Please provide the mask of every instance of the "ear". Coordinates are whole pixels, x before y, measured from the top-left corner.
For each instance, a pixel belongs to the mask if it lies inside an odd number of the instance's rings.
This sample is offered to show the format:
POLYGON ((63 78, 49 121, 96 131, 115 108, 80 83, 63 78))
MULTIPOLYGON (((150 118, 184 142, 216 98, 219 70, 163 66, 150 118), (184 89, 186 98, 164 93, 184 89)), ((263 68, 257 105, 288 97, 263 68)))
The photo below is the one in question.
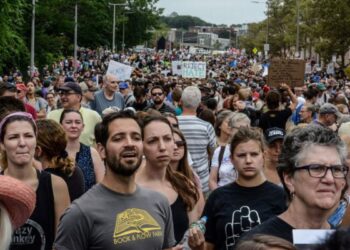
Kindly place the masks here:
POLYGON ((40 146, 36 146, 35 151, 35 155, 33 156, 37 159, 39 159, 42 155, 42 150, 40 146))
POLYGON ((290 174, 283 173, 283 177, 285 184, 291 194, 292 193, 295 191, 295 187, 294 184, 295 186, 293 175, 292 173, 290 174))
POLYGON ((96 148, 102 160, 104 160, 106 157, 106 151, 104 147, 101 143, 97 143, 96 148))

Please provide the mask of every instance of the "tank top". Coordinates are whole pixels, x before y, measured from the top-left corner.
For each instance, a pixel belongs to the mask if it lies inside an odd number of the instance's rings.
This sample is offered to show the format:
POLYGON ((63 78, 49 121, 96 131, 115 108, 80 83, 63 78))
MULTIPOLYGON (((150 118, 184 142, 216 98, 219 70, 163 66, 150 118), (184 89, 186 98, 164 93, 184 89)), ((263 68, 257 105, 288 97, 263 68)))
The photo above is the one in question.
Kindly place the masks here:
POLYGON ((85 145, 85 144, 80 143, 80 149, 78 153, 76 155, 76 162, 78 167, 82 170, 84 177, 85 187, 85 191, 86 191, 96 184, 95 174, 94 170, 93 159, 92 161, 91 151, 90 147, 85 145))
POLYGON ((62 178, 66 183, 68 188, 69 193, 71 202, 80 197, 85 191, 84 177, 81 169, 76 167, 71 175, 72 176, 69 176, 62 172, 61 169, 53 168, 46 168, 45 171, 58 176, 62 178))
POLYGON ((174 227, 174 231, 176 242, 179 243, 184 235, 184 234, 189 227, 189 220, 185 204, 181 197, 180 198, 179 194, 175 202, 170 206, 171 208, 173 220, 174 227))
POLYGON ((23 225, 14 232, 11 244, 10 246, 10 250, 52 250, 52 247, 55 235, 55 212, 53 191, 52 186, 51 175, 45 171, 41 171, 37 170, 37 177, 39 182, 38 187, 36 191, 36 205, 33 213, 24 225, 23 225))

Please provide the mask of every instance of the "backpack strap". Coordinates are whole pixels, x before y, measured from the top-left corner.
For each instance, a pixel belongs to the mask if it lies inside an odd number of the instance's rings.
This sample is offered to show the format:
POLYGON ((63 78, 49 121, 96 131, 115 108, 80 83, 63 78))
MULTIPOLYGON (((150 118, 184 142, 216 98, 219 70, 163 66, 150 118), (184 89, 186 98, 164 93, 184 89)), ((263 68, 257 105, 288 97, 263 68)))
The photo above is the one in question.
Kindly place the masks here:
POLYGON ((221 166, 225 150, 226 146, 221 146, 220 149, 218 161, 218 168, 217 177, 217 181, 219 181, 219 170, 221 166))

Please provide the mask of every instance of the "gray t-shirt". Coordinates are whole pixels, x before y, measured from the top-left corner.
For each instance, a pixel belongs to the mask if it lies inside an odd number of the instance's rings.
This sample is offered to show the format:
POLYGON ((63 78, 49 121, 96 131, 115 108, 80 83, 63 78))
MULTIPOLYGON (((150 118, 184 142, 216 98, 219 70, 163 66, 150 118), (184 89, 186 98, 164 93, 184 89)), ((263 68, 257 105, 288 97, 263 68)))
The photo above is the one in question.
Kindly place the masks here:
POLYGON ((123 94, 116 92, 112 100, 108 100, 104 95, 104 91, 102 90, 101 90, 95 93, 95 97, 93 101, 90 104, 91 109, 94 110, 102 116, 102 112, 106 109, 112 107, 116 107, 120 110, 123 110, 125 106, 123 94))
POLYGON ((74 201, 61 218, 54 245, 54 249, 59 250, 89 250, 100 250, 119 249, 128 250, 141 249, 158 250, 173 247, 175 243, 171 210, 167 200, 163 195, 154 191, 138 187, 136 191, 130 195, 121 194, 113 191, 98 183, 80 198, 74 201))

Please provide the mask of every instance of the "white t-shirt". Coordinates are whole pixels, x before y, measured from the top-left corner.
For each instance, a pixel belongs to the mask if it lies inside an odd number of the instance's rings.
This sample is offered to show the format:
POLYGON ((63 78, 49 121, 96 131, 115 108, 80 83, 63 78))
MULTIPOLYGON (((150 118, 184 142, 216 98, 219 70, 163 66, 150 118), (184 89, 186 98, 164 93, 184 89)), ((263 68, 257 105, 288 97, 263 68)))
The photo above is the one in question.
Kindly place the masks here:
MULTIPOLYGON (((237 179, 237 174, 235 169, 230 159, 230 145, 226 145, 220 168, 219 171, 219 180, 218 185, 219 187, 231 183, 237 179)), ((215 149, 214 154, 212 160, 211 168, 218 168, 219 164, 219 156, 221 147, 220 146, 215 149)))

